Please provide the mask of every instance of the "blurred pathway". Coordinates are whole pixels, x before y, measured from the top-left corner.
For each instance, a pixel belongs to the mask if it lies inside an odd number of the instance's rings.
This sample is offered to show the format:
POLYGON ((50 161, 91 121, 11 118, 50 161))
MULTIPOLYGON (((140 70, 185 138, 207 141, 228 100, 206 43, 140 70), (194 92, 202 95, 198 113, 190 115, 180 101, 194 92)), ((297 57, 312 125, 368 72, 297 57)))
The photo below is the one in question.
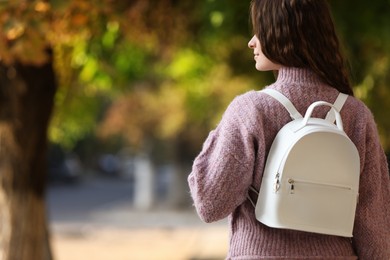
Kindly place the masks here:
POLYGON ((88 258, 92 260, 204 260, 213 260, 224 259, 227 249, 228 237, 226 220, 213 224, 206 224, 200 221, 192 209, 178 211, 158 210, 139 212, 133 210, 131 205, 132 197, 132 186, 130 182, 116 179, 94 179, 74 185, 55 185, 50 187, 47 197, 54 255, 57 260, 79 260, 88 258))

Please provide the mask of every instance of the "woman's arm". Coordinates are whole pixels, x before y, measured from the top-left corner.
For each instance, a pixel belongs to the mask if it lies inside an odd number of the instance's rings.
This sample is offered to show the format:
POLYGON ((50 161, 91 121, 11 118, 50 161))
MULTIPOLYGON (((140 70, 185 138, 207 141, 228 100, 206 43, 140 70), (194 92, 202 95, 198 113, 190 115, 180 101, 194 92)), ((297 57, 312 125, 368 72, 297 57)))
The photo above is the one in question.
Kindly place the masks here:
POLYGON ((255 157, 254 142, 254 138, 250 133, 246 124, 250 122, 249 113, 246 112, 247 108, 244 102, 240 102, 240 98, 236 98, 229 106, 217 128, 209 134, 201 152, 195 160, 193 166, 192 171, 188 178, 188 181, 191 193, 197 211, 202 220, 206 222, 213 222, 225 218, 238 206, 246 200, 248 189, 252 182, 253 169, 255 157))
POLYGON ((359 259, 363 260, 378 259, 390 259, 390 186, 389 173, 386 156, 380 144, 376 126, 371 115, 368 120, 368 124, 366 130, 366 138, 364 152, 363 166, 360 178, 359 201, 357 207, 354 232, 353 243, 357 252, 359 259))

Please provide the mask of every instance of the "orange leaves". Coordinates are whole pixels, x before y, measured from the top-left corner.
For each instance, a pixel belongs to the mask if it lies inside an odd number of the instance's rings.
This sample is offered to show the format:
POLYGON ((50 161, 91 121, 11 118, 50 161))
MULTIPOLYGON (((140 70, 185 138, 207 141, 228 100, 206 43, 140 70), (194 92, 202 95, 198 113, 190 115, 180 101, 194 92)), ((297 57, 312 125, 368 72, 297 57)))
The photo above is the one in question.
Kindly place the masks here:
POLYGON ((141 85, 141 88, 116 100, 107 111, 103 121, 100 126, 98 134, 102 138, 118 135, 124 136, 129 143, 136 146, 142 145, 145 140, 150 138, 167 139, 174 138, 182 129, 187 120, 187 116, 184 101, 184 93, 172 88, 168 86, 155 91, 147 90, 147 87, 141 85))
POLYGON ((23 1, 10 1, 4 8, 0 9, 0 58, 3 63, 10 64, 18 61, 26 64, 41 65, 47 61, 47 55, 46 53, 48 45, 45 36, 48 26, 47 26, 49 18, 46 14, 50 7, 50 5, 42 1, 35 1, 31 2, 23 1))
POLYGON ((12 41, 17 39, 23 35, 25 31, 25 24, 16 20, 11 20, 10 22, 9 20, 9 24, 5 29, 5 33, 4 31, 7 40, 12 41))
POLYGON ((10 64, 18 61, 27 64, 39 65, 45 62, 47 58, 46 54, 47 48, 58 44, 60 45, 69 38, 73 38, 77 34, 88 35, 101 25, 96 20, 102 12, 106 12, 104 6, 98 3, 100 1, 89 0, 56 1, 56 6, 53 7, 48 1, 41 0, 29 1, 23 1, 7 1, 6 5, 0 5, 0 60, 5 63, 10 64))
POLYGON ((35 7, 34 8, 36 12, 44 13, 48 12, 51 8, 50 4, 47 2, 41 1, 39 1, 35 3, 35 7))
POLYGON ((45 50, 55 45, 60 45, 68 39, 83 35, 83 37, 102 37, 106 30, 105 25, 110 21, 118 22, 120 30, 119 34, 134 44, 145 46, 150 49, 154 49, 156 53, 164 53, 174 45, 181 41, 189 33, 185 28, 189 17, 181 11, 181 5, 170 0, 140 0, 127 2, 108 0, 59 0, 55 1, 35 0, 28 1, 22 0, 13 0, 4 4, 0 3, 0 58, 3 62, 12 63, 19 60, 24 63, 38 64, 42 63, 45 50), (42 39, 37 40, 38 36, 42 39))

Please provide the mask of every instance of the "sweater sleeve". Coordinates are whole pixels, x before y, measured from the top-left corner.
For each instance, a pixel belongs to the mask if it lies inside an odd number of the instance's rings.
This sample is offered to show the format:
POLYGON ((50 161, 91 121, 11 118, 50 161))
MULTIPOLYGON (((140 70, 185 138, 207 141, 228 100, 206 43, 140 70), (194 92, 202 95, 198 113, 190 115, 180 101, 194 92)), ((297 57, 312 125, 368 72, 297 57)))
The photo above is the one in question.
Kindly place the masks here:
POLYGON ((237 207, 245 201, 247 196, 248 188, 252 182, 252 177, 255 153, 253 136, 249 133, 247 125, 249 121, 250 113, 247 108, 247 104, 239 96, 230 104, 217 128, 210 133, 204 144, 201 152, 195 160, 188 181, 195 207, 201 219, 205 222, 213 222, 225 218, 237 207))
POLYGON ((353 242, 358 255, 359 259, 363 260, 378 259, 390 259, 390 186, 389 173, 386 156, 380 144, 376 126, 373 118, 370 113, 366 131, 366 138, 364 150, 364 157, 362 161, 362 169, 360 178, 359 201, 357 206, 353 242))

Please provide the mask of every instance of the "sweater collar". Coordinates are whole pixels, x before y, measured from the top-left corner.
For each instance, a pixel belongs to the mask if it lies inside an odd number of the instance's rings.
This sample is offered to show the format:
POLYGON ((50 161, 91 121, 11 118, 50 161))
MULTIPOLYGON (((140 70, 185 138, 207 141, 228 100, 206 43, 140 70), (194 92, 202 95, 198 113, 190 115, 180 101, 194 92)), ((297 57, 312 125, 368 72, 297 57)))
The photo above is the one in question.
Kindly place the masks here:
POLYGON ((307 84, 312 85, 316 85, 323 84, 323 82, 317 74, 315 74, 312 70, 304 68, 286 67, 282 67, 278 72, 277 83, 290 83, 288 84, 294 83, 300 85, 305 85, 307 84))

